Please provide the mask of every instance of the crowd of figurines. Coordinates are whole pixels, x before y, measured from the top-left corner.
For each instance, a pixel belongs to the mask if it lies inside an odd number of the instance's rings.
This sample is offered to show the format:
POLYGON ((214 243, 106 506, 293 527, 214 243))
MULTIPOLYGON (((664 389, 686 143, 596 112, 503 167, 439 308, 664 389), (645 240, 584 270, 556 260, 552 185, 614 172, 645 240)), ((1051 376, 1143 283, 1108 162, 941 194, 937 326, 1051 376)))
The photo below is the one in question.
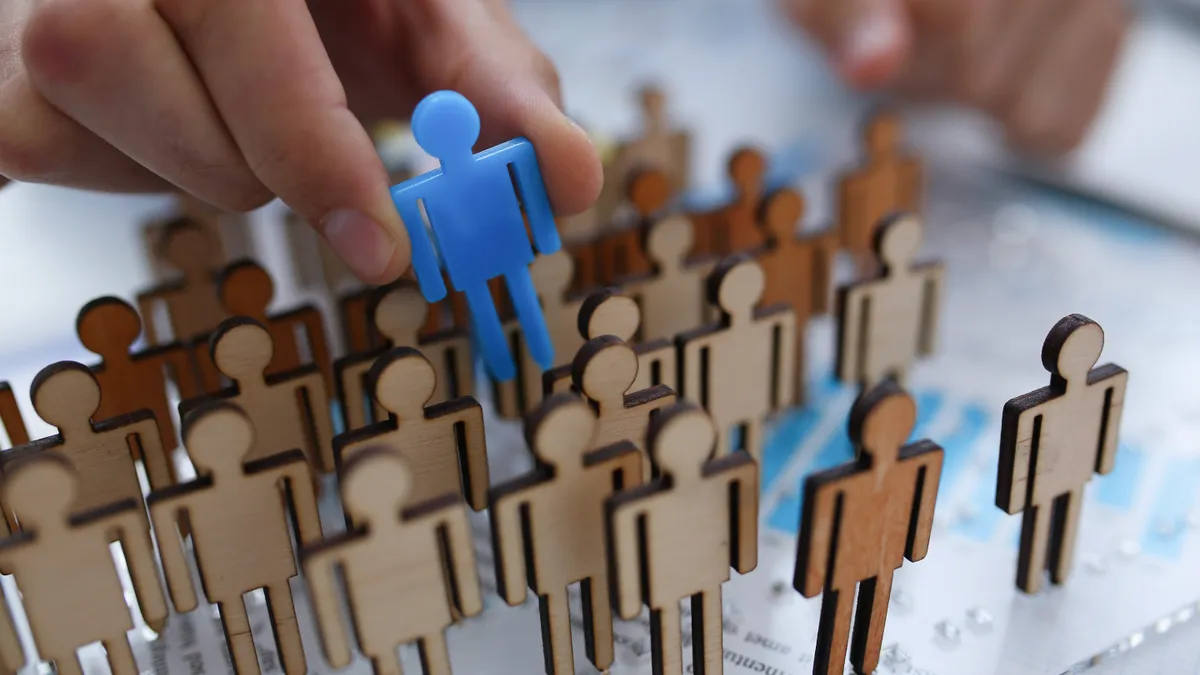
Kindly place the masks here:
MULTIPOLYGON (((847 657, 860 674, 873 671, 878 661, 894 569, 928 551, 943 452, 930 440, 908 443, 917 411, 901 387, 910 362, 933 350, 943 268, 914 262, 923 228, 918 217, 919 166, 897 149, 897 122, 881 114, 866 125, 867 163, 843 179, 837 224, 823 233, 797 233, 805 201, 791 188, 763 193, 764 158, 751 147, 735 150, 728 165, 737 196, 709 213, 676 213, 672 196, 687 184, 687 136, 663 122, 661 95, 647 92, 645 135, 626 142, 608 163, 607 190, 594 211, 561 224, 565 250, 537 258, 531 271, 558 364, 544 371, 526 353, 520 323, 506 313, 502 288, 492 286, 516 370, 510 381, 476 382, 467 310, 459 294, 429 305, 411 280, 343 295, 337 320, 345 354, 333 361, 322 315, 313 305, 272 314, 273 282, 263 268, 247 259, 221 266, 238 243, 212 218, 195 214, 148 228, 155 265, 169 280, 137 297, 137 307, 113 296, 92 301, 78 313, 78 338, 100 359, 90 366, 64 361, 42 369, 31 386, 32 407, 60 433, 30 442, 9 388, 0 388, 0 416, 15 447, 0 454, 0 501, 11 536, 0 544, 0 572, 14 575, 39 654, 65 675, 80 672, 75 649, 101 640, 116 675, 137 673, 126 635, 133 623, 108 546, 120 541, 141 613, 154 629, 203 600, 217 605, 236 673, 259 670, 242 595, 264 588, 283 669, 290 675, 307 672, 289 582, 302 568, 329 664, 345 667, 353 653, 340 607, 341 572, 359 648, 380 675, 399 675, 398 645, 417 642, 425 675, 451 673, 443 631, 483 608, 466 509, 490 512, 499 593, 514 606, 534 592, 541 606, 546 673, 574 670, 566 588, 580 581, 585 602, 587 657, 603 671, 613 663, 613 614, 631 618, 650 608, 654 673, 681 674, 680 601, 690 599, 694 673, 722 672, 721 590, 732 569, 745 574, 756 568, 759 468, 765 418, 804 401, 804 325, 832 308, 839 320, 837 376, 862 388, 848 425, 859 456, 845 466, 806 477, 794 585, 805 597, 823 596, 814 674, 841 673, 847 657), (482 406, 470 395, 490 385, 499 418, 522 418, 536 469, 512 483, 490 485, 482 406), (319 473, 337 472, 346 530, 324 533, 317 512, 319 473), (853 256, 864 279, 831 293, 832 259, 841 251, 853 256), (171 456, 181 442, 199 477, 181 483, 171 456), (169 390, 178 391, 181 431, 174 427, 169 390), (142 463, 151 491, 144 497, 135 464, 142 463), (331 410, 339 410, 343 432, 335 436, 331 410), (635 217, 612 225, 624 205, 635 217), (193 585, 192 555, 202 586, 193 585)), ((1104 341, 1099 325, 1075 314, 1053 326, 1041 354, 1051 385, 1009 401, 1003 415, 996 505, 1023 518, 1017 585, 1027 593, 1068 578, 1084 483, 1113 467, 1127 373, 1115 365, 1095 367, 1104 341)), ((13 672, 25 661, 8 613, 0 612, 0 662, 13 672)), ((331 289, 342 272, 326 256, 320 275, 331 289)))

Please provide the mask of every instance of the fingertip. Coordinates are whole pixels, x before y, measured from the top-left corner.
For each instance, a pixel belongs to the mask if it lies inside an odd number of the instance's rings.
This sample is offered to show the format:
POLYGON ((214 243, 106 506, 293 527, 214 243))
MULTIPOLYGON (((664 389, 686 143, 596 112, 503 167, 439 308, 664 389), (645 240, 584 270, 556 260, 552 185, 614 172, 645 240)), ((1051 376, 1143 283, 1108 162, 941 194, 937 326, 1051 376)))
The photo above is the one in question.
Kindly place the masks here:
POLYGON ((884 11, 867 15, 852 26, 843 43, 839 60, 839 69, 843 77, 852 85, 861 88, 873 88, 885 85, 898 75, 907 57, 911 41, 910 30, 905 21, 894 12, 884 11))
POLYGON ((560 113, 562 130, 547 134, 542 143, 547 147, 543 153, 538 140, 534 140, 548 193, 557 215, 564 216, 575 215, 589 208, 598 199, 603 183, 603 170, 599 154, 587 133, 573 121, 560 113))

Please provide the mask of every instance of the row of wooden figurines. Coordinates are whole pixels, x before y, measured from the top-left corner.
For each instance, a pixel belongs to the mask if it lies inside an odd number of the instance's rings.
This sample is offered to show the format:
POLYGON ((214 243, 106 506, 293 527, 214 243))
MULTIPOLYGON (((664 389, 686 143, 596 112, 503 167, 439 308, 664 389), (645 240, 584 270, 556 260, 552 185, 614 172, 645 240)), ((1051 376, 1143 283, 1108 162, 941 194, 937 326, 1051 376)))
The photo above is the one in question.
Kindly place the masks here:
MULTIPOLYGON (((119 456, 128 482, 138 483, 131 455, 114 451, 101 472, 97 454, 69 456, 50 443, 6 458, 0 496, 14 533, 0 544, 0 572, 14 576, 39 655, 67 675, 80 672, 76 649, 101 641, 114 675, 137 673, 126 636, 134 623, 108 546, 120 542, 141 616, 160 633, 169 615, 156 566, 154 541, 175 612, 190 612, 200 603, 188 557, 189 541, 204 598, 218 607, 235 673, 260 672, 243 595, 263 588, 284 673, 308 672, 289 581, 302 568, 328 662, 334 669, 349 665, 352 653, 335 578, 341 573, 358 647, 380 675, 401 675, 397 647, 416 642, 424 675, 450 675, 445 629, 483 610, 467 508, 460 490, 431 491, 422 486, 436 473, 483 497, 489 507, 498 592, 512 606, 523 604, 531 590, 540 603, 546 673, 561 675, 575 672, 567 588, 582 583, 587 656, 602 671, 613 663, 613 612, 630 619, 649 608, 654 673, 683 675, 679 603, 690 600, 693 672, 721 673, 722 587, 732 568, 745 575, 756 567, 759 469, 748 452, 719 453, 716 427, 699 406, 679 401, 653 417, 645 436, 597 447, 597 413, 576 394, 548 396, 526 419, 526 439, 537 461, 532 473, 489 490, 485 476, 459 474, 456 456, 374 444, 352 449, 339 465, 340 492, 347 528, 331 537, 322 534, 316 475, 299 449, 256 458, 256 427, 239 405, 214 400, 190 409, 183 424, 184 445, 199 477, 191 481, 129 497, 115 491, 97 499, 99 473, 109 474, 119 456)), ((943 450, 930 441, 905 444, 915 424, 915 404, 898 386, 890 381, 862 395, 850 415, 850 434, 860 449, 857 461, 808 477, 797 556, 795 588, 810 598, 823 593, 837 622, 823 620, 817 674, 841 673, 847 647, 858 672, 871 672, 878 661, 892 575, 904 557, 917 562, 928 549, 943 450), (850 645, 850 600, 859 581, 859 626, 850 645), (879 512, 905 515, 879 521, 879 512)), ((94 408, 99 394, 87 368, 63 362, 38 376, 36 395, 94 408)), ((0 662, 15 672, 24 659, 8 614, 0 611, 0 662)), ((419 379, 432 377, 418 351, 396 347, 383 363, 419 379)), ((226 328, 252 331, 250 323, 226 328)))

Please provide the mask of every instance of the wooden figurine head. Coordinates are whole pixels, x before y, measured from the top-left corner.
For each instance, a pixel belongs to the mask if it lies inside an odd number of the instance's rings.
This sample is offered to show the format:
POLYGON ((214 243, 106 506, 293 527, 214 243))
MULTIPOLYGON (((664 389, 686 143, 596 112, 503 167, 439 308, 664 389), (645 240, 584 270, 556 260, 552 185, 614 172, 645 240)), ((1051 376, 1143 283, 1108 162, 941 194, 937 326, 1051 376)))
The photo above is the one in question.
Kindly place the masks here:
POLYGON ((627 191, 628 199, 640 217, 645 220, 664 209, 671 200, 671 186, 670 181, 666 173, 657 169, 640 169, 630 177, 627 191))
POLYGON ((898 117, 890 111, 882 111, 871 117, 868 121, 863 135, 865 147, 869 158, 883 158, 894 154, 900 141, 900 123, 898 117))
POLYGON ((183 440, 189 457, 200 475, 222 476, 240 473, 244 459, 253 447, 255 434, 253 426, 249 418, 237 405, 226 402, 209 402, 201 405, 189 412, 183 423, 183 440))
POLYGON ((87 367, 75 362, 64 361, 47 366, 34 378, 31 388, 31 397, 35 410, 43 420, 65 432, 76 430, 90 431, 90 420, 100 407, 101 392, 98 382, 87 367))
POLYGON ((734 151, 729 160, 728 171, 737 195, 738 199, 755 198, 761 193, 766 170, 766 161, 762 154, 754 148, 743 147, 734 151))
POLYGON ((651 226, 648 233, 645 248, 649 256, 659 269, 677 269, 682 267, 685 259, 692 248, 694 235, 692 223, 687 217, 680 215, 673 215, 658 221, 651 226))
POLYGON ((219 284, 220 302, 233 316, 265 317, 275 291, 274 284, 268 272, 260 265, 248 259, 235 262, 226 267, 220 275, 219 284))
POLYGON ((437 378, 434 368, 420 352, 410 347, 397 347, 380 356, 368 373, 369 387, 379 405, 403 420, 423 420, 425 406, 436 390, 437 378))
POLYGON ((887 473, 888 467, 898 461, 900 450, 910 437, 916 423, 916 407, 912 398, 894 382, 888 381, 868 391, 857 400, 851 410, 848 426, 849 437, 858 449, 860 461, 869 461, 872 468, 881 473, 887 473))
POLYGON ((606 288, 591 293, 581 306, 578 318, 578 326, 581 336, 589 340, 605 335, 612 335, 626 342, 632 341, 641 323, 641 311, 634 299, 624 295, 614 288, 606 288))
POLYGON ((220 265, 221 244, 216 239, 213 231, 204 227, 198 222, 188 217, 182 217, 171 221, 164 226, 160 243, 160 257, 188 277, 205 275, 220 265))
POLYGON ((106 361, 123 360, 128 359, 128 353, 142 331, 142 322, 137 312, 130 304, 119 298, 105 295, 86 304, 77 315, 76 328, 80 340, 86 349, 100 356, 106 361))
POLYGON ((917 215, 906 213, 896 213, 882 220, 875 231, 874 248, 877 256, 886 271, 893 272, 910 267, 920 247, 923 233, 923 223, 917 215))
POLYGON ((639 365, 637 355, 633 349, 621 339, 612 335, 602 335, 589 341, 577 354, 572 365, 572 372, 575 388, 590 399, 604 406, 622 407, 624 396, 636 379, 639 365))
POLYGON ((407 504, 412 485, 412 473, 405 459, 397 452, 381 447, 369 447, 355 454, 344 465, 340 482, 340 491, 343 503, 351 522, 368 524, 396 519, 407 504))
POLYGON ((378 300, 373 313, 374 321, 379 333, 394 344, 405 345, 417 344, 419 333, 427 317, 428 305, 416 285, 404 283, 395 286, 389 290, 378 300))
POLYGON ((261 381, 274 353, 274 344, 269 331, 259 322, 246 317, 236 317, 223 321, 211 339, 211 351, 213 361, 220 372, 236 382, 261 381))
POLYGON ((647 443, 651 456, 661 473, 676 481, 695 480, 701 478, 705 464, 711 459, 715 450, 716 430, 710 418, 700 407, 687 401, 678 403, 655 416, 651 421, 647 436, 647 443))
POLYGON ((1104 344, 1104 333, 1102 327, 1088 317, 1078 314, 1072 314, 1062 319, 1051 329, 1043 345, 1042 356, 1043 365, 1052 375, 1052 382, 1057 388, 1062 389, 1071 384, 1086 385, 1089 373, 1099 360, 1104 344))
POLYGON ((721 261, 707 280, 707 293, 709 302, 719 307, 732 323, 747 322, 753 320, 753 310, 761 298, 765 288, 765 277, 761 266, 745 253, 728 257, 721 261))
POLYGON ((797 225, 800 221, 805 211, 805 201, 803 197, 798 191, 788 188, 780 188, 771 193, 761 202, 758 220, 766 230, 773 244, 778 246, 790 240, 795 236, 797 225))
POLYGON ((61 529, 68 526, 70 513, 78 494, 78 475, 68 459, 53 453, 40 453, 30 457, 20 459, 7 468, 3 488, 4 501, 19 516, 23 532, 32 532, 61 529))
POLYGON ((530 273, 538 293, 546 304, 552 303, 560 304, 570 285, 574 275, 574 262, 570 254, 565 249, 561 249, 555 253, 538 257, 530 267, 530 273))
POLYGON ((528 446, 541 465, 553 467, 558 471, 564 471, 583 466, 583 456, 592 448, 592 439, 596 429, 595 415, 590 406, 575 395, 560 393, 546 398, 536 411, 530 414, 525 423, 525 438, 528 446))

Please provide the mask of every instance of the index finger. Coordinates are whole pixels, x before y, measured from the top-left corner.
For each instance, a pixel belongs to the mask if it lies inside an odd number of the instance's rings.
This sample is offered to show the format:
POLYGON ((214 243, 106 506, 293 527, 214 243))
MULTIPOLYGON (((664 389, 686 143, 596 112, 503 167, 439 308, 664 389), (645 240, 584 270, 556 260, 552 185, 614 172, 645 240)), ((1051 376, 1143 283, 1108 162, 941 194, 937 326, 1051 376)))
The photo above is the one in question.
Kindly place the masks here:
POLYGON ((386 171, 365 129, 348 107, 345 94, 305 3, 292 0, 157 0, 160 13, 172 25, 199 72, 217 108, 253 172, 262 183, 320 231, 363 281, 382 283, 394 279, 409 266, 410 252, 408 237, 391 201, 386 171))

